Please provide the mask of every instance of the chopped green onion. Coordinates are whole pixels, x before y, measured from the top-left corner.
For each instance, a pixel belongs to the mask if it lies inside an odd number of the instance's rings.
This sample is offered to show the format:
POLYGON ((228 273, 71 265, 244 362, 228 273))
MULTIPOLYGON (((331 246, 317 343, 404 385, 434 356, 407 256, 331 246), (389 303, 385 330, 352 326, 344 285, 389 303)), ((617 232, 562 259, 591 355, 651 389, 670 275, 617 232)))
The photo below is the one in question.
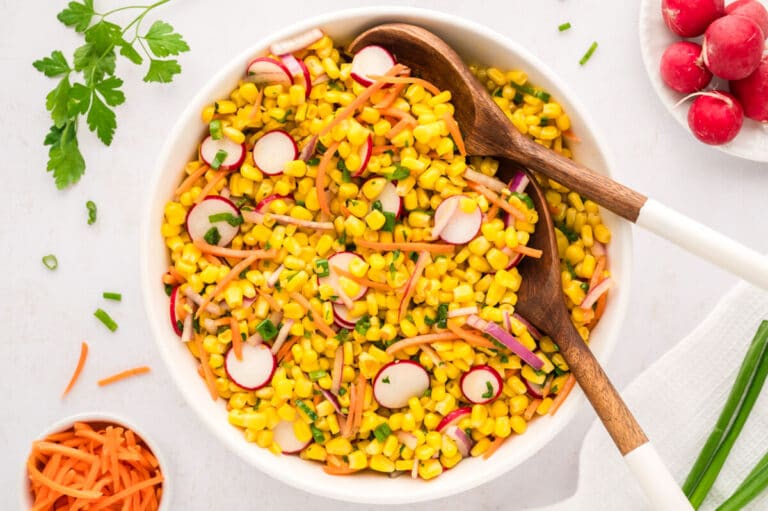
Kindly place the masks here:
POLYGON ((219 119, 215 119, 209 122, 209 129, 210 135, 212 139, 217 140, 221 139, 223 135, 222 128, 222 124, 219 119))
POLYGON ((310 420, 314 421, 318 421, 318 416, 315 411, 314 411, 306 404, 302 400, 298 399, 295 402, 297 407, 308 416, 310 420))
POLYGON ((569 242, 574 242, 579 239, 579 235, 575 232, 566 226, 565 221, 561 223, 555 223, 555 227, 567 238, 569 242))
POLYGON ((382 212, 383 212, 383 208, 382 204, 380 200, 375 200, 372 204, 372 209, 375 210, 382 212))
POLYGON ((228 155, 227 151, 219 149, 216 153, 213 160, 210 165, 212 169, 219 169, 221 165, 227 157, 228 155))
POLYGON ((343 387, 339 389, 338 394, 340 396, 342 396, 346 394, 347 392, 347 390, 343 387))
POLYGON ((351 174, 349 170, 346 166, 344 159, 339 159, 337 165, 337 169, 342 172, 342 182, 346 183, 350 183, 352 181, 351 174))
POLYGON ((361 335, 365 335, 369 329, 371 325, 370 321, 370 317, 367 313, 359 319, 355 325, 355 331, 361 335))
POLYGON ((342 342, 346 342, 348 339, 350 331, 345 328, 341 328, 338 332, 335 337, 338 340, 342 342))
POLYGON ((486 392, 484 392, 481 396, 482 398, 487 399, 492 398, 494 393, 493 385, 492 385, 490 381, 486 381, 486 392))
POLYGON ((103 298, 106 299, 116 301, 121 301, 122 297, 123 296, 119 293, 109 292, 104 292, 103 294, 103 298))
POLYGON ((386 376, 386 377, 382 379, 382 383, 387 384, 391 384, 389 376, 386 376))
POLYGON ((385 224, 381 227, 381 231, 386 232, 394 232, 395 225, 396 221, 396 217, 395 213, 383 211, 382 213, 385 218, 385 224))
POLYGON ((318 277, 327 277, 330 273, 328 260, 324 258, 315 260, 315 271, 318 277))
POLYGON ((385 174, 386 178, 391 181, 395 181, 404 179, 410 176, 410 170, 407 168, 396 163, 396 167, 393 172, 389 174, 385 174))
POLYGON ((217 245, 221 239, 220 233, 216 227, 212 227, 205 233, 204 238, 205 242, 211 245, 217 245))
POLYGON ((170 284, 164 284, 164 286, 165 294, 170 297, 171 294, 173 290, 174 286, 170 284))
POLYGON ((319 165, 320 161, 321 161, 320 158, 312 158, 308 160, 307 160, 306 164, 309 166, 315 166, 319 165))
POLYGON ((438 313, 436 325, 440 328, 447 328, 448 310, 448 303, 439 303, 437 313, 438 313))
POLYGON ((381 443, 385 442, 388 437, 392 434, 392 430, 385 421, 378 426, 374 430, 374 435, 379 442, 381 443))
POLYGON ((114 332, 118 327, 117 323, 110 317, 108 313, 103 310, 99 308, 94 312, 94 316, 100 320, 110 331, 114 332))
POLYGON ((313 439, 316 443, 321 443, 325 442, 325 437, 322 431, 313 424, 311 424, 310 427, 312 433, 313 439))
POLYGON ((571 24, 569 21, 558 26, 558 30, 561 32, 565 31, 571 28, 571 24))
POLYGON ((42 261, 43 265, 50 270, 55 270, 58 266, 58 261, 55 255, 51 254, 50 254, 43 256, 42 261))
POLYGON ((520 85, 513 81, 508 82, 513 88, 522 93, 530 95, 535 97, 545 102, 549 102, 552 96, 548 93, 534 88, 528 85, 520 85))
POLYGON ((208 215, 209 222, 214 223, 218 222, 223 221, 227 222, 230 226, 235 227, 241 225, 244 221, 243 216, 236 216, 231 213, 225 212, 212 215, 208 215))
POLYGON ((529 209, 534 210, 535 210, 535 207, 533 201, 529 195, 525 193, 516 192, 512 192, 511 196, 516 197, 524 203, 529 209))
POLYGON ((262 339, 267 341, 272 339, 277 336, 278 331, 277 327, 269 319, 265 319, 256 326, 257 332, 261 335, 262 339))
POLYGON ((588 62, 597 48, 598 44, 595 40, 591 45, 587 51, 581 59, 580 58, 579 64, 583 66, 584 65, 588 62))
POLYGON ((322 370, 319 370, 315 371, 310 371, 308 374, 311 381, 316 381, 324 377, 328 376, 328 375, 327 371, 322 370))
POLYGON ((97 219, 97 206, 93 201, 89 200, 86 203, 86 207, 88 211, 88 220, 87 222, 89 226, 95 223, 97 219))

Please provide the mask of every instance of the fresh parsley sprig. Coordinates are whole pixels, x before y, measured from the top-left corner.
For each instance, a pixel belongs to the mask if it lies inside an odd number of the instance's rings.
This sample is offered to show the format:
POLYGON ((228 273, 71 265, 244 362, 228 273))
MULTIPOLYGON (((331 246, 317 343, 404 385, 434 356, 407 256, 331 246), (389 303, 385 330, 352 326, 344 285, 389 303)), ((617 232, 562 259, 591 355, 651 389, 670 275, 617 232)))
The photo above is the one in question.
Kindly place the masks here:
POLYGON ((85 43, 74 51, 71 65, 61 50, 55 50, 48 56, 34 62, 33 66, 48 77, 59 78, 59 84, 46 95, 46 108, 50 113, 53 124, 44 140, 45 145, 50 146, 47 170, 52 172, 57 188, 62 189, 77 183, 85 171, 86 165, 79 147, 77 135, 79 118, 84 115, 87 126, 107 147, 111 144, 117 124, 113 108, 125 102, 125 96, 121 89, 124 81, 115 75, 117 53, 137 65, 143 64, 145 57, 149 60, 149 66, 143 81, 168 83, 182 70, 177 60, 168 58, 189 50, 189 46, 170 24, 156 20, 145 33, 141 33, 142 22, 150 11, 170 1, 161 0, 149 5, 135 5, 116 8, 103 13, 96 12, 92 0, 72 1, 56 16, 62 23, 84 36, 85 43), (124 27, 106 20, 110 15, 129 10, 138 10, 140 14, 124 27))

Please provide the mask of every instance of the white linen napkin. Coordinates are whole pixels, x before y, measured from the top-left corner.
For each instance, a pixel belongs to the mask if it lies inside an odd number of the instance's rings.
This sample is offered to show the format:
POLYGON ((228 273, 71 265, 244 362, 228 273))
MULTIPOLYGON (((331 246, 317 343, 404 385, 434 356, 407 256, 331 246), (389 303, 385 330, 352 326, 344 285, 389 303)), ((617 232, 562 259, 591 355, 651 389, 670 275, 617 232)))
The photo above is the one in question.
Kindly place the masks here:
MULTIPOLYGON (((721 411, 747 349, 761 320, 768 319, 768 293, 741 282, 724 296, 707 318, 676 346, 659 359, 622 390, 622 395, 678 482, 682 483, 717 419, 721 411)), ((538 511, 588 510, 593 511, 630 511, 651 509, 600 422, 596 421, 588 431, 580 455, 579 480, 576 493, 570 498, 538 511)), ((701 510, 713 510, 733 492, 768 449, 768 385, 766 385, 701 510)), ((768 490, 754 500, 745 509, 768 510, 768 490)))

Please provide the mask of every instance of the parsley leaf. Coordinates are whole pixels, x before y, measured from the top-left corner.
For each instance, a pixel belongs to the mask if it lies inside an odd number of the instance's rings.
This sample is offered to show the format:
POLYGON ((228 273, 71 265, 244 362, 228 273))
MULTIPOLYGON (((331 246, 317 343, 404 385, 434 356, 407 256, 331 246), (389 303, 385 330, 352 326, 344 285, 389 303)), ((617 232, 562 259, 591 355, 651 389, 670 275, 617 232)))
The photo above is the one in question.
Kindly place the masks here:
POLYGON ((114 132, 116 128, 116 117, 114 111, 109 108, 95 93, 92 97, 91 106, 87 116, 87 123, 90 130, 97 133, 98 138, 106 145, 109 146, 113 140, 114 132))
POLYGON ((189 47, 180 34, 174 32, 171 25, 162 21, 157 20, 150 28, 143 38, 147 43, 151 52, 158 57, 166 57, 172 55, 178 55, 183 52, 189 51, 189 47))
POLYGON ((152 82, 167 83, 172 81, 174 75, 181 72, 181 67, 176 60, 161 60, 151 59, 149 69, 143 79, 146 82, 152 82))
POLYGON ((73 123, 69 122, 60 127, 52 126, 44 141, 44 145, 50 145, 47 170, 52 171, 57 188, 62 189, 73 184, 78 181, 85 171, 85 162, 80 152, 76 135, 76 129, 73 123))
POLYGON ((70 2, 67 7, 57 15, 57 19, 67 26, 72 27, 78 32, 83 32, 89 26, 91 19, 95 13, 93 7, 93 0, 85 0, 81 3, 74 1, 70 2))
POLYGON ((71 69, 65 57, 61 51, 57 50, 52 52, 50 57, 45 57, 34 62, 33 65, 37 70, 49 77, 55 77, 70 72, 71 69))

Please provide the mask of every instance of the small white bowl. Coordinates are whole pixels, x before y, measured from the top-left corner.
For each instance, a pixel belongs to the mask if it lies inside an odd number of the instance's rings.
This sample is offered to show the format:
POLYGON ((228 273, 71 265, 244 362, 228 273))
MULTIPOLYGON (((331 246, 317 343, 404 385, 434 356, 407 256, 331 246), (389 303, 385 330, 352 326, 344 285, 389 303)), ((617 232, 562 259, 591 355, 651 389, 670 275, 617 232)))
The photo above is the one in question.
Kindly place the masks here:
MULTIPOLYGON (((164 478, 163 485, 163 491, 158 511, 169 511, 171 507, 171 498, 168 471, 168 464, 163 454, 144 432, 133 423, 118 415, 99 412, 87 412, 66 417, 55 422, 34 439, 42 439, 49 435, 71 429, 77 422, 111 424, 132 430, 139 439, 143 441, 157 460, 164 478)), ((24 459, 20 492, 20 510, 25 511, 32 509, 32 502, 28 474, 26 467, 28 452, 24 459)))
MULTIPOLYGON (((200 121, 199 113, 204 106, 229 93, 243 74, 248 62, 255 56, 264 54, 271 43, 288 38, 315 27, 321 27, 339 44, 349 42, 353 37, 371 26, 394 21, 413 23, 431 30, 442 37, 469 61, 506 68, 521 68, 527 71, 532 82, 551 92, 569 114, 582 142, 573 148, 577 160, 599 172, 608 173, 611 166, 606 146, 583 108, 561 80, 539 60, 519 45, 484 26, 443 13, 406 7, 375 7, 334 12, 290 26, 257 43, 221 65, 220 69, 191 102, 169 135, 146 191, 147 201, 141 229, 141 281, 148 320, 160 351, 181 393, 203 422, 232 452, 263 472, 292 486, 319 495, 354 502, 374 504, 403 504, 446 497, 475 487, 505 473, 529 458, 561 431, 585 402, 580 391, 575 391, 556 415, 534 420, 524 435, 511 439, 489 460, 470 458, 430 482, 403 477, 392 479, 371 473, 342 478, 326 475, 317 463, 304 461, 295 456, 277 456, 245 440, 242 431, 228 424, 224 400, 213 402, 196 370, 196 361, 174 333, 168 319, 168 300, 161 283, 161 276, 167 270, 168 257, 160 229, 164 204, 171 198, 185 164, 195 153, 196 147, 206 128, 200 121)), ((604 211, 605 221, 614 233, 610 248, 611 268, 617 283, 604 316, 592 337, 592 347, 599 360, 605 362, 617 339, 627 307, 632 251, 629 224, 604 211)))
MULTIPOLYGON (((676 106, 679 101, 686 96, 667 87, 662 80, 659 70, 661 58, 666 48, 674 42, 682 39, 668 29, 663 20, 661 12, 661 0, 642 0, 639 19, 639 32, 641 51, 647 74, 656 93, 666 108, 679 124, 690 134, 691 140, 702 145, 707 145, 698 141, 690 131, 687 119, 690 102, 676 106)), ((713 147, 723 152, 741 158, 761 162, 768 162, 768 128, 761 123, 745 117, 743 127, 737 136, 729 143, 713 147)), ((728 90, 728 82, 715 77, 707 89, 728 90)), ((768 0, 760 0, 764 5, 768 6, 768 0)), ((701 38, 696 38, 699 43, 701 38)))

